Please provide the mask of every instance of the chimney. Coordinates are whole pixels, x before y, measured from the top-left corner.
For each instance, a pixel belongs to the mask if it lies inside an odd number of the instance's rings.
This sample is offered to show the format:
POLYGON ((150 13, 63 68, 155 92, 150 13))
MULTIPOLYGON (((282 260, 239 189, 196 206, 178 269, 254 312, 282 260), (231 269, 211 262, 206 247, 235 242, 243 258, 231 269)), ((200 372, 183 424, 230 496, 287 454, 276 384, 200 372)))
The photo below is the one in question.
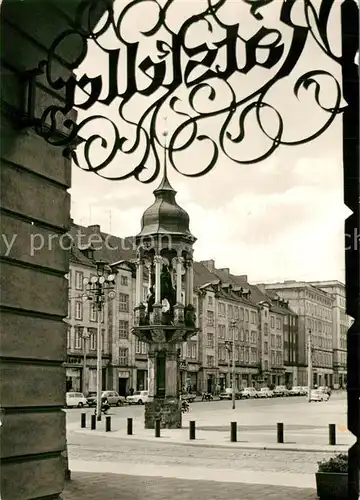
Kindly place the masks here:
POLYGON ((202 261, 199 262, 206 267, 210 272, 214 272, 215 270, 215 261, 212 259, 208 260, 202 261))
POLYGON ((235 277, 241 281, 247 282, 248 280, 248 275, 238 275, 235 277))
POLYGON ((223 272, 228 280, 229 276, 230 278, 230 269, 228 268, 220 268, 219 271, 223 272))

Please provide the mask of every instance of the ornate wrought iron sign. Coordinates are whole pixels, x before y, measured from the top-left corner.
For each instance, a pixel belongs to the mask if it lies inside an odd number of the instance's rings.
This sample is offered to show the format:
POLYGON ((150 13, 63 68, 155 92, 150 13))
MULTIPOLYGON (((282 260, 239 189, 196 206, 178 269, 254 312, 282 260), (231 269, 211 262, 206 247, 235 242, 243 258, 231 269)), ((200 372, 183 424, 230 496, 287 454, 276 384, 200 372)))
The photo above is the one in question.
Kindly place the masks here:
POLYGON ((177 0, 132 0, 116 15, 111 2, 103 0, 105 13, 99 27, 91 28, 92 9, 99 8, 100 0, 82 2, 78 10, 74 27, 57 37, 49 51, 48 58, 39 65, 39 72, 46 76, 47 85, 53 90, 65 94, 64 103, 50 105, 40 117, 33 118, 32 123, 39 134, 52 144, 63 147, 76 164, 105 178, 120 180, 133 176, 143 182, 152 182, 159 174, 161 149, 166 147, 170 164, 179 171, 177 156, 201 142, 202 152, 196 163, 204 159, 205 164, 196 166, 197 171, 183 174, 189 176, 202 176, 213 168, 221 154, 240 164, 251 164, 267 158, 281 145, 287 146, 303 144, 314 139, 324 132, 342 110, 340 86, 335 76, 326 69, 313 68, 290 79, 295 74, 307 44, 312 43, 335 63, 342 63, 341 57, 335 54, 329 38, 329 19, 337 2, 330 0, 314 2, 308 0, 244 0, 236 3, 224 0, 191 2, 191 7, 196 11, 186 18, 177 15, 177 0), (274 90, 280 94, 285 90, 280 83, 289 80, 286 84, 295 101, 310 91, 315 106, 323 112, 323 123, 303 137, 290 139, 285 132, 286 120, 278 106, 273 103, 274 90), (67 65, 69 78, 55 77, 54 65, 61 45, 74 41, 78 55, 67 65), (106 57, 105 72, 90 68, 93 75, 72 73, 86 60, 91 43, 106 57), (252 139, 248 124, 252 119, 265 140, 254 144, 252 157, 242 151, 243 143, 252 139), (169 119, 170 129, 166 146, 158 123, 166 115, 169 119), (143 28, 137 30, 137 37, 129 34, 129 29, 140 16, 143 28), (107 175, 105 168, 115 161, 119 171, 116 175, 107 175), (137 158, 130 172, 123 172, 122 163, 137 158), (333 85, 322 92, 321 86, 325 78, 333 85), (236 4, 247 12, 236 17, 236 4), (268 28, 270 10, 276 27, 268 28), (110 110, 104 114, 97 111, 104 105, 110 110), (78 121, 71 113, 75 108, 79 113, 78 121), (101 160, 93 153, 101 151, 101 160), (334 97, 329 104, 329 95, 334 97))

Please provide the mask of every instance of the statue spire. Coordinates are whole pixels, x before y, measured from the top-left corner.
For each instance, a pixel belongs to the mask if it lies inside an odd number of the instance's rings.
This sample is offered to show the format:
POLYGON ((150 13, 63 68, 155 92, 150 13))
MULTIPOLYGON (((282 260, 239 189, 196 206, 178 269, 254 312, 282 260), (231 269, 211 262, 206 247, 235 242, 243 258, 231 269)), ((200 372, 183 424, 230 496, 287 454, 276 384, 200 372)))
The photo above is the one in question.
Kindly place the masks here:
POLYGON ((163 134, 162 134, 164 138, 164 166, 163 177, 161 182, 157 189, 154 191, 154 195, 155 194, 161 191, 171 191, 175 193, 177 193, 175 191, 170 184, 167 175, 167 139, 166 139, 168 135, 167 124, 167 117, 164 117, 164 119, 165 125, 163 134))

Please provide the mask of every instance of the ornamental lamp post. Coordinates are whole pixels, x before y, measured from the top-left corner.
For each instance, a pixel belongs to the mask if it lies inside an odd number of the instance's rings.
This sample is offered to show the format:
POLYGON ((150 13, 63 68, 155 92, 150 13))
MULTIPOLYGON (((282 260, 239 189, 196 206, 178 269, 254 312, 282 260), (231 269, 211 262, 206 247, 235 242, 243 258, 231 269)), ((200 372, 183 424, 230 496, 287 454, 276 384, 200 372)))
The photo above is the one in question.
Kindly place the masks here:
POLYGON ((101 334, 102 312, 103 312, 106 299, 113 299, 117 293, 113 290, 115 283, 115 278, 114 274, 104 274, 111 269, 106 262, 101 260, 96 262, 97 275, 90 278, 84 278, 83 282, 87 291, 84 295, 84 298, 95 302, 97 307, 97 395, 96 410, 97 420, 101 422, 101 403, 102 381, 102 338, 101 334))
POLYGON ((235 328, 237 327, 237 323, 234 319, 230 323, 230 327, 232 331, 232 340, 226 341, 225 343, 227 350, 228 348, 229 356, 229 366, 230 364, 230 351, 232 354, 232 366, 231 375, 232 379, 231 383, 232 393, 232 409, 234 410, 236 406, 235 399, 236 401, 235 394, 235 340, 235 328))

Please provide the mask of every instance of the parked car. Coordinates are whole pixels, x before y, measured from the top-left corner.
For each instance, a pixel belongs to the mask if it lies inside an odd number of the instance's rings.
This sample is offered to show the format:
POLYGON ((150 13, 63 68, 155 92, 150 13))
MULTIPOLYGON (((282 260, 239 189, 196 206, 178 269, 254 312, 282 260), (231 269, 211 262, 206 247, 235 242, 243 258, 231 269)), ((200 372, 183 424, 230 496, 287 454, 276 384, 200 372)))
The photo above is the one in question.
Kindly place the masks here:
POLYGON ((83 393, 75 392, 67 392, 66 395, 66 406, 70 408, 71 407, 76 407, 80 408, 84 407, 87 403, 87 401, 83 393))
POLYGON ((133 394, 133 395, 127 397, 126 400, 129 404, 140 404, 138 405, 145 404, 148 400, 148 391, 135 391, 133 394))
POLYGON ((298 396, 302 395, 302 387, 300 386, 295 386, 290 389, 289 394, 291 396, 298 396))
MULTIPOLYGON (((227 388, 219 394, 219 399, 222 400, 231 400, 232 398, 232 388, 227 388)), ((237 399, 241 399, 242 395, 240 391, 236 390, 235 391, 235 398, 237 399)))
POLYGON ((302 386, 301 389, 301 395, 305 395, 304 396, 308 395, 308 387, 306 386, 302 386))
POLYGON ((315 401, 315 402, 328 401, 329 397, 329 396, 327 393, 320 391, 317 389, 313 390, 311 390, 310 397, 310 402, 315 401))
POLYGON ((258 391, 257 392, 258 397, 261 398, 271 398, 274 396, 273 391, 272 391, 267 387, 263 387, 265 388, 262 388, 258 391))
MULTIPOLYGON (((120 396, 116 391, 103 391, 101 395, 102 400, 107 400, 110 406, 111 405, 122 406, 124 403, 126 399, 124 396, 120 396)), ((90 392, 87 398, 87 404, 91 407, 95 407, 97 403, 97 393, 95 392, 90 392)))
POLYGON ((242 390, 241 397, 244 398, 248 399, 251 398, 257 398, 258 396, 258 394, 255 388, 253 387, 247 387, 249 388, 245 388, 242 390))
POLYGON ((278 397, 284 396, 288 396, 290 395, 289 390, 285 387, 287 386, 276 386, 273 392, 274 392, 274 396, 280 396, 278 397))

